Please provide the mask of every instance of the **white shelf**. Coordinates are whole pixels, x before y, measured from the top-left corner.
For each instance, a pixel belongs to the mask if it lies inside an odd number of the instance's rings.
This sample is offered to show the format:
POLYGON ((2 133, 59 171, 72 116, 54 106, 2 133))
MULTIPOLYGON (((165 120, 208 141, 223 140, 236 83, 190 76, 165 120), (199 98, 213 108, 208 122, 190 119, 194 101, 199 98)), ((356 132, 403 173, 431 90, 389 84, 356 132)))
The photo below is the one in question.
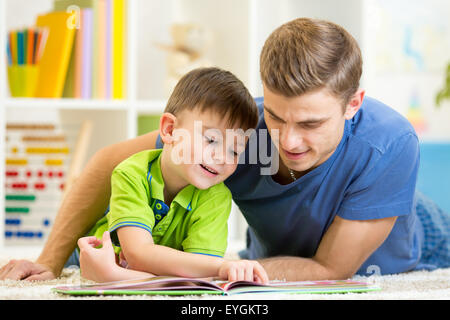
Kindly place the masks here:
POLYGON ((141 100, 135 102, 136 108, 138 113, 141 114, 159 114, 163 112, 165 108, 167 101, 168 100, 141 100))
POLYGON ((127 111, 130 109, 135 109, 140 114, 157 114, 162 113, 168 100, 139 100, 135 101, 125 100, 109 100, 91 99, 87 100, 81 99, 69 99, 65 98, 61 99, 31 98, 7 98, 4 102, 5 108, 24 108, 22 109, 31 108, 36 108, 62 110, 66 109, 77 110, 120 110, 127 111))
POLYGON ((129 107, 129 102, 126 100, 115 100, 77 99, 70 99, 62 98, 64 99, 30 98, 7 98, 4 103, 7 108, 34 108, 57 109, 77 109, 81 110, 85 109, 106 110, 127 110, 129 107))

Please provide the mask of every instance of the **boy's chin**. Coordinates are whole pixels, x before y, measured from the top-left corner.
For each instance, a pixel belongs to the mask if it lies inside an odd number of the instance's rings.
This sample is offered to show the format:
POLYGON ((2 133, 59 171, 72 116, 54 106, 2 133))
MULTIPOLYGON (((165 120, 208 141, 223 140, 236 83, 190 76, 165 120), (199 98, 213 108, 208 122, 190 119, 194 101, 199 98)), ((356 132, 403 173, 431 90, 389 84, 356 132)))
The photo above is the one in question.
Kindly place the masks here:
POLYGON ((198 189, 203 190, 207 189, 223 181, 219 181, 216 179, 202 179, 196 178, 198 179, 193 179, 189 182, 198 189))
POLYGON ((197 189, 203 190, 207 189, 218 183, 205 182, 201 181, 202 182, 196 181, 190 184, 194 185, 197 189))

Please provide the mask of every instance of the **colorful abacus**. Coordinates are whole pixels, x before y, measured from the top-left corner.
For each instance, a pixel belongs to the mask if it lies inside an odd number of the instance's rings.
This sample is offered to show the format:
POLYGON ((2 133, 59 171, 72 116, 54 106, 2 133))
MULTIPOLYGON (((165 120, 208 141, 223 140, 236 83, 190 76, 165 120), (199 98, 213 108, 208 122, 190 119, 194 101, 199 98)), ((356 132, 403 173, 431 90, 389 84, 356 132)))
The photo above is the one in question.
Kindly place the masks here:
POLYGON ((16 123, 7 125, 6 149, 5 196, 5 244, 42 244, 47 237, 62 198, 71 152, 68 140, 59 128, 53 124, 26 124, 16 123))

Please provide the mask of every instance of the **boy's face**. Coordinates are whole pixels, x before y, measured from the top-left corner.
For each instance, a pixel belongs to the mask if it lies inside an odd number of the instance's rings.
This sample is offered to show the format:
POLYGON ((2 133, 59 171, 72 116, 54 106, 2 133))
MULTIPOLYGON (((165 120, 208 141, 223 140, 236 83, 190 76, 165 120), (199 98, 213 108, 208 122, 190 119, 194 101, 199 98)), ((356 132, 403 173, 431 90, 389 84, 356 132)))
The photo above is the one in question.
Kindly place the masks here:
POLYGON ((223 181, 229 177, 236 169, 240 154, 245 151, 247 139, 243 131, 236 128, 230 128, 227 122, 228 119, 221 117, 216 112, 206 111, 201 113, 199 109, 184 111, 177 115, 177 121, 175 125, 173 136, 175 141, 170 148, 172 162, 176 164, 172 167, 180 178, 200 189, 206 189, 223 181))
POLYGON ((346 119, 352 118, 358 108, 347 107, 344 114, 342 107, 342 103, 325 89, 313 91, 294 97, 287 97, 274 93, 264 86, 264 118, 269 131, 279 130, 279 141, 274 141, 278 147, 281 160, 286 167, 298 172, 307 172, 317 167, 326 161, 336 149, 341 140, 346 119))

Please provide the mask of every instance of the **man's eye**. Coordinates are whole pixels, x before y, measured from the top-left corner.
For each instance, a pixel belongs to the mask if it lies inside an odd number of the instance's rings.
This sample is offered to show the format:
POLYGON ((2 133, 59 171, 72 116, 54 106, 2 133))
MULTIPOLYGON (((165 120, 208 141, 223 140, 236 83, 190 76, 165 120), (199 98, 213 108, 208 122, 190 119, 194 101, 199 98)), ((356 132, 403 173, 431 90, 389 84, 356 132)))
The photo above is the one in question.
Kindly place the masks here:
POLYGON ((274 120, 276 121, 280 121, 281 120, 277 117, 269 113, 270 117, 274 120))
POLYGON ((319 124, 306 124, 302 126, 306 129, 315 129, 319 127, 321 125, 319 124))

